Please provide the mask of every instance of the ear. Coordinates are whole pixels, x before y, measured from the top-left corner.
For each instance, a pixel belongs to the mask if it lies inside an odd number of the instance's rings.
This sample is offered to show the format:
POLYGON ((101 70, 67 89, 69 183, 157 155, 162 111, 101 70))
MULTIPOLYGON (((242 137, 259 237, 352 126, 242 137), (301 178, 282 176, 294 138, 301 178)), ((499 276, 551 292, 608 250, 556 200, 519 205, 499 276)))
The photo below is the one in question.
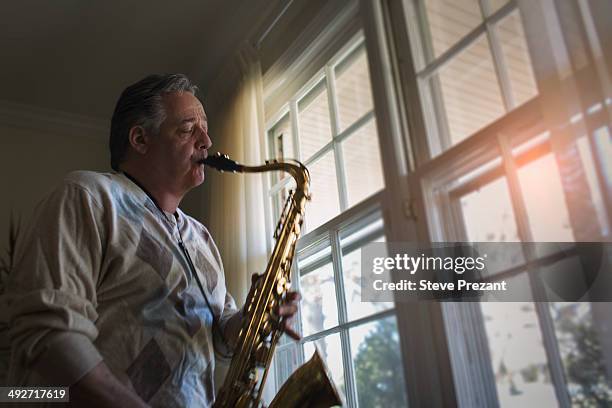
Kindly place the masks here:
POLYGON ((148 136, 144 128, 138 125, 139 126, 134 126, 130 129, 128 137, 129 142, 131 147, 137 152, 141 154, 145 154, 148 149, 148 140, 149 142, 148 136))

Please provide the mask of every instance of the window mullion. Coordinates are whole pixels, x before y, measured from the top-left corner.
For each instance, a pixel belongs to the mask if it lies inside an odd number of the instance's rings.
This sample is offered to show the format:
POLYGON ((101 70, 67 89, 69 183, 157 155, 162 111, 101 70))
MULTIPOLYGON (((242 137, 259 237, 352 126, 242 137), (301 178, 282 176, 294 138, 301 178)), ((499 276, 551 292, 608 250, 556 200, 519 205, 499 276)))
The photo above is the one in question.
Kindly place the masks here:
POLYGON ((332 260, 334 273, 334 280, 336 288, 337 303, 339 316, 339 325, 342 325, 348 322, 348 316, 344 286, 344 283, 342 277, 342 252, 338 230, 336 230, 331 233, 332 260))
MULTIPOLYGON (((339 324, 341 326, 348 322, 348 316, 342 271, 342 253, 339 234, 337 229, 330 233, 331 241, 332 255, 337 304, 339 324)), ((352 357, 349 333, 348 329, 340 329, 340 335, 344 373, 344 379, 347 403, 349 407, 357 407, 357 393, 354 381, 354 370, 352 362, 352 357)))
MULTIPOLYGON (((541 328, 542 338, 546 353, 552 382, 554 386, 556 397, 561 408, 569 408, 571 405, 561 357, 555 333, 554 325, 549 309, 548 302, 535 301, 534 304, 541 328)), ((512 155, 511 145, 507 137, 499 132, 497 139, 508 184, 512 205, 515 215, 519 237, 522 242, 534 242, 529 224, 528 215, 518 176, 518 169, 512 155)), ((534 299, 544 299, 546 293, 541 281, 536 275, 538 271, 530 270, 528 265, 528 274, 534 299)), ((532 246, 526 245, 523 250, 527 263, 535 261, 537 256, 533 250, 532 246)))
POLYGON ((470 46, 486 31, 485 24, 481 23, 470 32, 469 34, 462 38, 454 45, 437 57, 422 70, 418 72, 418 77, 424 79, 429 77, 441 69, 458 55, 464 51, 470 46))
POLYGON ((301 160, 301 156, 299 140, 299 123, 298 110, 297 99, 290 99, 289 106, 292 136, 293 140, 294 151, 293 153, 298 160, 301 160))
POLYGON ((372 119, 374 118, 374 111, 370 110, 352 124, 334 137, 335 141, 339 143, 346 139, 348 137, 355 133, 365 125, 372 119))
POLYGON ((346 139, 351 136, 359 130, 371 120, 374 118, 374 111, 370 111, 367 113, 346 129, 339 134, 334 137, 334 139, 329 142, 322 147, 314 153, 306 160, 302 160, 303 164, 308 165, 315 162, 320 158, 326 154, 331 150, 334 149, 334 145, 339 145, 346 139))
POLYGON ((310 158, 306 160, 302 160, 302 163, 307 166, 316 162, 331 150, 333 149, 333 141, 331 141, 324 146, 319 150, 313 154, 310 158))
POLYGON ((418 87, 421 91, 421 97, 427 101, 426 106, 430 107, 429 111, 434 113, 426 116, 428 128, 438 133, 439 146, 429 146, 429 157, 444 150, 450 146, 450 132, 446 118, 445 109, 442 96, 441 86, 439 82, 439 77, 434 77, 435 73, 433 71, 429 72, 430 67, 435 67, 434 59, 435 61, 431 32, 424 4, 422 0, 414 0, 414 6, 415 12, 418 16, 420 37, 423 49, 425 65, 417 68, 419 73, 416 77, 418 87))
POLYGON ((344 171, 344 160, 340 144, 334 141, 339 132, 338 102, 336 93, 335 78, 335 73, 333 67, 328 64, 325 68, 327 89, 328 93, 328 102, 332 134, 332 144, 334 152, 337 179, 337 183, 340 201, 340 210, 341 212, 348 208, 348 195, 346 189, 346 175, 344 171))
POLYGON ((335 326, 317 333, 306 336, 300 341, 303 343, 319 340, 342 331, 347 331, 355 327, 377 322, 391 316, 396 316, 396 308, 392 308, 355 320, 353 320, 341 326, 335 326))
POLYGON ((497 133, 497 141, 499 148, 511 198, 512 205, 515 215, 517 226, 517 230, 519 237, 522 242, 533 242, 533 238, 530 227, 528 215, 518 176, 518 169, 512 155, 510 142, 504 133, 497 133))
POLYGON ((432 109, 434 113, 435 121, 434 123, 430 123, 430 127, 434 129, 438 132, 439 147, 440 151, 436 151, 436 148, 430 150, 430 155, 435 155, 448 149, 452 145, 450 131, 446 113, 446 107, 444 103, 441 84, 439 76, 433 76, 427 79, 422 79, 419 81, 429 81, 429 84, 425 84, 425 89, 430 91, 432 109))
MULTIPOLYGON (((423 69, 418 72, 418 78, 426 78, 436 72, 475 42, 482 34, 486 32, 486 24, 495 24, 512 12, 515 7, 514 2, 509 2, 503 7, 474 28, 466 35, 436 58, 428 61, 428 65, 423 69)), ((421 21, 427 21, 422 19, 421 19, 421 21)))
MULTIPOLYGON (((272 186, 269 190, 269 195, 273 196, 275 194, 279 192, 285 187, 290 184, 292 180, 290 177, 286 177, 281 180, 272 186)), ((278 215, 280 214, 276 214, 274 215, 278 215)))
POLYGON ((421 39, 423 52, 422 58, 423 66, 418 67, 419 71, 434 60, 434 56, 431 31, 424 4, 422 0, 413 0, 414 10, 417 16, 418 20, 420 24, 419 31, 421 39))
POLYGON ((497 23, 493 23, 488 20, 488 5, 486 4, 486 0, 480 0, 481 11, 485 20, 485 26, 493 61, 494 66, 501 91, 502 97, 506 112, 510 111, 515 105, 514 98, 512 92, 511 83, 507 67, 498 36, 495 27, 497 23))
MULTIPOLYGON (((292 281, 292 285, 296 291, 301 292, 300 278, 300 274, 297 262, 293 262, 291 269, 292 281)), ((303 344, 301 342, 295 343, 291 342, 297 349, 298 362, 297 360, 298 367, 304 364, 305 360, 303 344)), ((302 315, 301 311, 297 313, 295 326, 300 334, 303 335, 302 322, 302 315)))

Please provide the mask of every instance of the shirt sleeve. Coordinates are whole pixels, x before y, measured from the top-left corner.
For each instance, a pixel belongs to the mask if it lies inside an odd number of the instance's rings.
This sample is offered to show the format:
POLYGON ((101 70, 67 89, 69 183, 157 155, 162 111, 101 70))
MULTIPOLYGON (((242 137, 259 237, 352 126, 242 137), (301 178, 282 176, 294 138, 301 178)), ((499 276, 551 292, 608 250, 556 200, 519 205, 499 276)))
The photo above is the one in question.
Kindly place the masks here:
POLYGON ((223 359, 227 359, 232 357, 234 352, 234 346, 238 339, 236 338, 228 338, 230 332, 238 333, 242 323, 243 317, 243 312, 241 309, 237 309, 233 297, 228 293, 226 293, 225 298, 224 308, 218 320, 219 326, 219 330, 214 330, 214 347, 218 358, 223 359))
MULTIPOLYGON (((8 316, 10 324, 11 360, 17 371, 34 371, 45 380, 60 385, 72 385, 103 360, 93 343, 98 334, 95 322, 97 318, 96 305, 96 284, 98 280, 103 251, 102 224, 102 208, 81 185, 66 182, 38 206, 27 232, 18 246, 15 269, 9 279, 7 290, 10 294, 8 316)), ((17 386, 23 380, 11 367, 17 386)))

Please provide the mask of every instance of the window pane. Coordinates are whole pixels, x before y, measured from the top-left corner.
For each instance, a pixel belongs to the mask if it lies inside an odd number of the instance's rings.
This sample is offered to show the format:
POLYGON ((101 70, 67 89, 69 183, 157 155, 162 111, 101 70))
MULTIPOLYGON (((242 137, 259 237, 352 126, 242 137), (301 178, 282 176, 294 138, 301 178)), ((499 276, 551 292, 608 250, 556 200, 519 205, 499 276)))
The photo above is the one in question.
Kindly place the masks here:
POLYGON ((303 256, 301 252, 299 255, 298 262, 298 266, 299 270, 307 268, 312 265, 318 262, 325 262, 324 259, 327 258, 327 262, 331 262, 331 247, 328 238, 324 242, 325 247, 311 255, 307 256, 303 256))
MULTIPOLYGON (((278 347, 274 355, 274 365, 276 368, 276 379, 281 386, 284 383, 299 365, 298 360, 298 349, 292 344, 284 347, 278 347)), ((287 337, 282 335, 281 339, 287 337)))
POLYGON ((504 114, 505 110, 502 100, 501 93, 487 38, 483 35, 465 50, 443 67, 441 71, 433 77, 430 83, 439 80, 443 107, 437 107, 445 112, 450 135, 449 144, 453 145, 459 142, 504 114))
POLYGON ((299 132, 300 154, 302 161, 305 161, 331 140, 331 130, 329 114, 328 96, 325 81, 322 81, 305 97, 298 103, 299 117, 299 132))
POLYGON ((373 109, 373 101, 371 91, 371 85, 366 54, 364 45, 355 51, 344 61, 336 67, 336 93, 338 101, 339 127, 341 132, 364 115, 373 109))
POLYGON ((518 242, 519 240, 515 219, 507 183, 505 178, 500 178, 461 198, 461 206, 467 238, 471 242, 518 242))
POLYGON ((376 127, 376 121, 372 120, 362 127, 354 134, 350 136, 341 143, 347 186, 348 205, 351 206, 363 200, 384 187, 381 158, 376 127))
POLYGON ((497 27, 499 39, 503 55, 503 59, 509 76, 511 88, 515 105, 518 106, 537 95, 537 89, 523 29, 521 19, 517 10, 502 21, 497 27))
POLYGON ((557 165, 553 155, 550 153, 518 169, 518 175, 526 206, 533 240, 537 242, 559 242, 574 241, 567 208, 557 165))
POLYGON ((521 302, 505 302, 501 303, 487 302, 481 304, 499 400, 501 407, 533 406, 550 407, 557 406, 553 385, 551 380, 537 316, 533 303, 521 302))
POLYGON ((279 190, 277 193, 273 194, 272 199, 273 213, 276 218, 274 222, 275 222, 274 226, 276 227, 278 219, 280 216, 289 195, 290 190, 295 190, 295 181, 290 180, 290 182, 279 190))
MULTIPOLYGON (((467 194, 460 199, 461 210, 467 241, 474 242, 519 242, 519 237, 507 183, 505 177, 496 180, 471 193, 467 194)), ((519 246, 513 246, 512 250, 498 251, 487 258, 487 271, 489 275, 500 272, 523 263, 524 256, 519 246)), ((520 277, 521 281, 526 279, 525 275, 520 277)))
MULTIPOLYGON (((374 218, 370 218, 371 222, 368 222, 365 218, 359 221, 365 220, 366 225, 357 229, 341 229, 340 242, 343 248, 356 245, 367 236, 373 234, 384 235, 384 222, 381 211, 377 211, 374 216, 374 218)), ((383 243, 385 238, 382 235, 383 243)), ((352 225, 358 225, 357 222, 352 225)), ((365 216, 369 218, 373 216, 365 216)))
POLYGON ((553 319, 560 352, 564 368, 570 396, 574 405, 582 407, 595 407, 612 406, 612 383, 610 375, 612 371, 612 365, 610 335, 612 328, 609 318, 612 311, 609 303, 550 303, 551 312, 553 319))
POLYGON ((387 408, 407 406, 407 399, 405 393, 405 385, 403 373, 403 366, 395 315, 378 321, 353 328, 349 331, 352 352, 359 405, 361 407, 383 407, 387 408))
POLYGON ((322 224, 340 213, 339 202, 339 198, 335 166, 335 161, 332 150, 313 164, 308 165, 311 178, 311 188, 312 198, 306 207, 305 218, 306 230, 311 231, 322 224))
POLYGON ((503 6, 508 3, 509 0, 487 0, 489 4, 489 8, 490 14, 492 14, 498 10, 503 6))
POLYGON ((346 395, 345 389, 344 372, 340 337, 338 333, 336 333, 317 340, 313 342, 308 342, 304 343, 304 351, 305 361, 308 361, 314 352, 314 343, 318 348, 321 356, 325 362, 331 373, 332 378, 335 384, 344 395, 346 395))
POLYGON ((609 223, 605 208, 605 204, 601 189, 596 175, 595 162, 589 143, 586 137, 581 137, 577 142, 581 161, 584 167, 585 174, 589 187, 592 204, 594 205, 601 231, 602 236, 605 237, 609 235, 609 223))
POLYGON ((276 123, 268 132, 270 143, 271 152, 270 157, 275 158, 294 158, 295 154, 293 148, 293 140, 291 130, 290 114, 286 114, 283 118, 276 123))
POLYGON ((466 0, 451 2, 447 0, 425 0, 425 8, 433 49, 434 57, 438 57, 465 36, 478 25, 482 22, 482 18, 479 5, 477 0, 466 0))
POLYGON ((608 189, 612 189, 612 136, 608 127, 603 126, 595 131, 595 135, 596 153, 601 163, 602 163, 601 170, 604 177, 606 186, 608 189))
POLYGON ((488 161, 487 163, 476 168, 468 171, 462 174, 457 177, 457 185, 468 184, 469 182, 476 181, 480 176, 484 176, 485 174, 490 172, 497 168, 502 167, 502 161, 501 157, 497 156, 492 160, 488 161))
MULTIPOLYGON (((365 302, 361 300, 361 247, 346 253, 343 248, 342 262, 343 280, 346 299, 348 317, 349 321, 358 319, 376 313, 393 308, 393 302, 365 302)), ((376 242, 385 242, 384 236, 374 241, 376 242)), ((390 278, 382 274, 381 279, 385 280, 390 278)), ((365 246, 367 243, 363 243, 365 246)))
POLYGON ((327 264, 300 277, 300 291, 302 296, 301 307, 302 331, 303 336, 307 336, 338 325, 338 317, 335 290, 334 276, 332 264, 327 264))
MULTIPOLYGON (((288 113, 280 120, 268 131, 269 150, 269 158, 294 158, 295 154, 293 148, 293 140, 291 130, 290 116, 288 113)), ((276 172, 269 172, 270 185, 273 185, 280 181, 281 178, 286 177, 283 173, 274 171, 276 172)))

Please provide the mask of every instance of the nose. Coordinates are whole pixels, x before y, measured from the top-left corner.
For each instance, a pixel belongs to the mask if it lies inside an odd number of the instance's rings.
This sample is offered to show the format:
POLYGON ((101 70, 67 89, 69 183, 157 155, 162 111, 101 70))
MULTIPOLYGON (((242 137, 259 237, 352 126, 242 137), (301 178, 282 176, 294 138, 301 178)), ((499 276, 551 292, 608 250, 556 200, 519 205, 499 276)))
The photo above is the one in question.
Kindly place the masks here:
POLYGON ((212 141, 208 133, 208 129, 202 126, 198 126, 199 128, 198 130, 197 143, 196 147, 199 149, 203 149, 206 150, 210 149, 212 145, 212 141))

